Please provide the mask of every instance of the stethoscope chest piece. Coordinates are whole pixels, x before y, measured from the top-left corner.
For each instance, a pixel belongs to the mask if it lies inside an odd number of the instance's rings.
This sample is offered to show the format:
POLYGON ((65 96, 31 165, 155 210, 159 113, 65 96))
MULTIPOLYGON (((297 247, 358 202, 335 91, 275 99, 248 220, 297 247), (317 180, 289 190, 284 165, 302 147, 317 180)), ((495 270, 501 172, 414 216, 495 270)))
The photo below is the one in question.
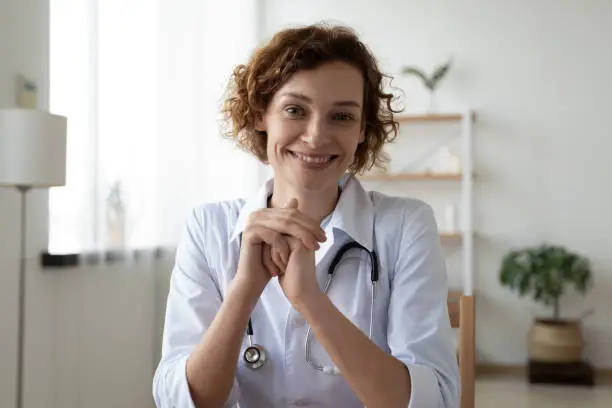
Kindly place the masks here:
POLYGON ((257 369, 263 366, 266 360, 266 354, 265 350, 261 345, 253 344, 245 349, 243 356, 245 362, 248 367, 252 369, 257 369))
POLYGON ((267 356, 265 350, 262 346, 257 344, 253 344, 252 338, 253 336, 253 331, 252 322, 250 318, 249 319, 247 331, 247 335, 249 344, 246 348, 243 354, 243 358, 245 363, 247 367, 254 370, 258 369, 263 366, 266 361, 267 356))

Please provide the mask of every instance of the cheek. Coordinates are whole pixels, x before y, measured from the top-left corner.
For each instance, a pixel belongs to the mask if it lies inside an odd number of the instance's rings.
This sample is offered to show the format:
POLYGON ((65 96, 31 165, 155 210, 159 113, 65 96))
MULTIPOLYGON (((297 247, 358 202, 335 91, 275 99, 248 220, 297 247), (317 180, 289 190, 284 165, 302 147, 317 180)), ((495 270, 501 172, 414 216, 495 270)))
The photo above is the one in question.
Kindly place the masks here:
POLYGON ((268 152, 277 153, 280 149, 289 145, 295 141, 301 135, 301 127, 296 123, 288 121, 279 121, 268 126, 268 147, 267 145, 268 152))
POLYGON ((352 130, 344 133, 341 138, 338 139, 344 150, 348 153, 354 154, 358 146, 362 141, 362 136, 360 131, 356 130, 352 130))

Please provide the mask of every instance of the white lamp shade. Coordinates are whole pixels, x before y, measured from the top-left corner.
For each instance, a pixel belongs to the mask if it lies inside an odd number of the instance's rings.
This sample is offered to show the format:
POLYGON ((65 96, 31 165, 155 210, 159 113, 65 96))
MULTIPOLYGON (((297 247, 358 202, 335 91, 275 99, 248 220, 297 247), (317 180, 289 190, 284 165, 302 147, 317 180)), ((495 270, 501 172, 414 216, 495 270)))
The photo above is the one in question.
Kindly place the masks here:
POLYGON ((52 187, 65 185, 66 173, 66 147, 67 119, 44 111, 25 109, 0 109, 0 186, 52 187))

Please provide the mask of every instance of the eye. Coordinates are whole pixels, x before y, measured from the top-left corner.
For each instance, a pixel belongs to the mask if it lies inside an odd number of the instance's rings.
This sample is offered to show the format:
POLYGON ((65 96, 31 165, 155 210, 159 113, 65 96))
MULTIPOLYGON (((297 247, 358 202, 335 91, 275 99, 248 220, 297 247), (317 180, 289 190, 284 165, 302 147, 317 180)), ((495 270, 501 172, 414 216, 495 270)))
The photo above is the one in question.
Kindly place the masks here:
POLYGON ((334 119, 340 121, 353 121, 355 118, 353 114, 343 112, 341 113, 337 113, 334 115, 334 119))
POLYGON ((298 117, 303 115, 303 110, 301 107, 297 106, 287 106, 284 110, 284 111, 288 116, 293 117, 298 117))

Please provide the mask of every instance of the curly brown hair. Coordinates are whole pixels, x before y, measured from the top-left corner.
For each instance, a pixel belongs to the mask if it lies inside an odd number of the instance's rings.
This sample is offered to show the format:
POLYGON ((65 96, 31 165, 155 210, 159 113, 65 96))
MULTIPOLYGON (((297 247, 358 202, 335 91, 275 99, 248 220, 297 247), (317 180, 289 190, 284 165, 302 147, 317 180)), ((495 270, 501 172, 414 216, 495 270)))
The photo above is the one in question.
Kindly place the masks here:
POLYGON ((343 26, 328 26, 322 23, 286 29, 275 34, 268 44, 254 52, 247 64, 238 65, 233 72, 227 89, 228 95, 224 102, 222 111, 229 129, 225 132, 228 137, 236 142, 240 148, 252 153, 263 162, 267 163, 267 133, 255 130, 256 120, 262 117, 274 95, 296 71, 313 69, 327 62, 340 61, 353 65, 362 73, 364 80, 363 126, 365 126, 365 141, 358 145, 353 163, 349 167, 349 171, 354 174, 361 173, 374 167, 383 168, 389 157, 383 152, 383 145, 394 140, 398 132, 398 124, 393 118, 393 114, 397 112, 392 108, 393 94, 384 91, 383 79, 389 77, 380 71, 376 60, 365 44, 361 42, 353 30, 343 26))

